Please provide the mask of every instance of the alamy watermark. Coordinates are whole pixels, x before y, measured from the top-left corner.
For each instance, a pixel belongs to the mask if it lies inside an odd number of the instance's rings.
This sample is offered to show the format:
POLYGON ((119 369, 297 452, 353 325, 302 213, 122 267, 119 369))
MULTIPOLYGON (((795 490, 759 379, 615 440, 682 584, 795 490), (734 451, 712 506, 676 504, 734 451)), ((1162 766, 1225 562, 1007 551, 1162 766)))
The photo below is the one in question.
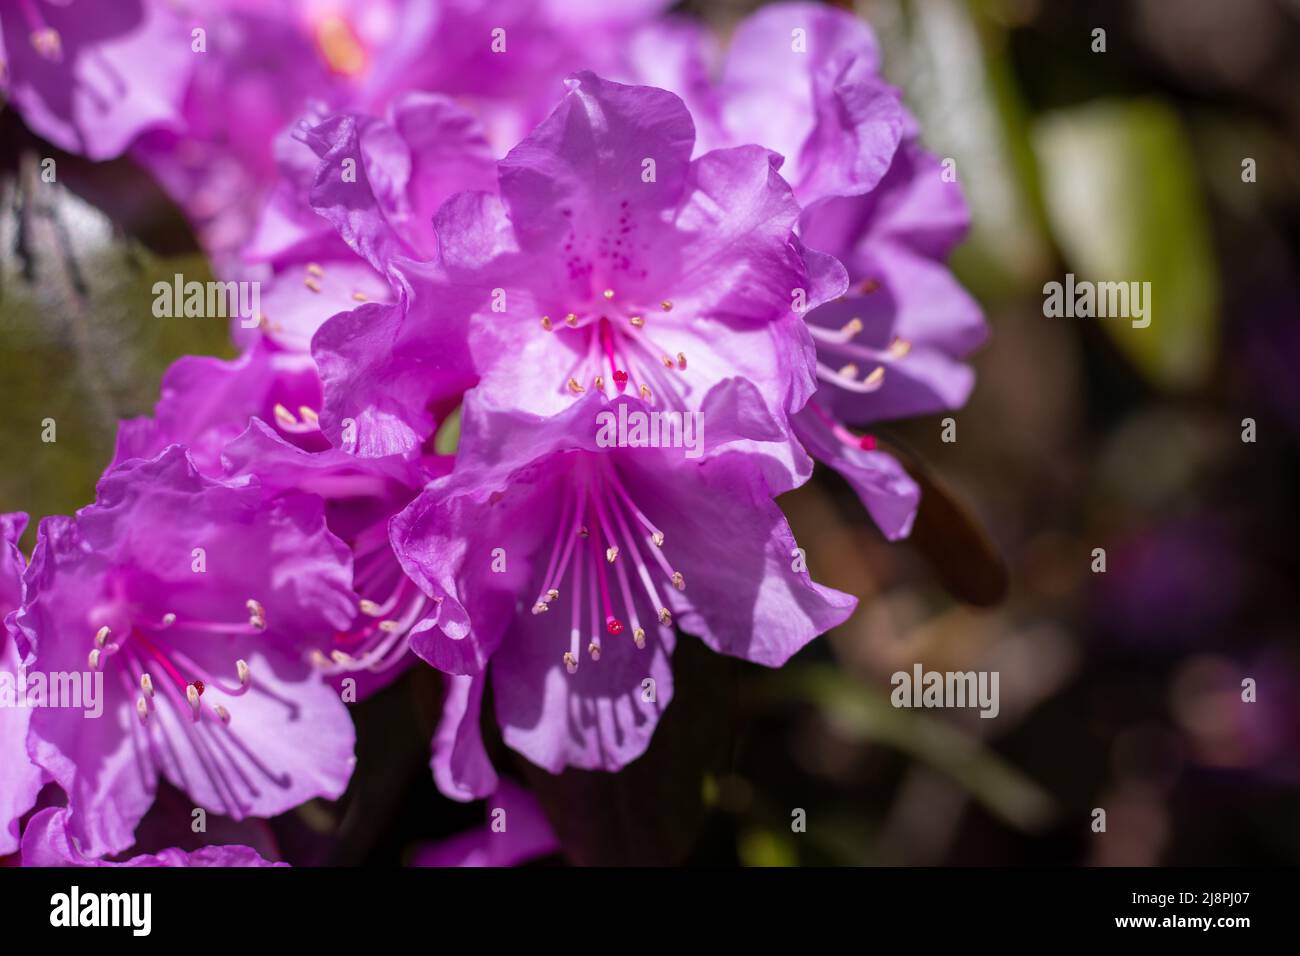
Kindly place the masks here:
POLYGON ((1150 325, 1152 300, 1151 283, 1134 281, 1106 282, 1077 281, 1073 273, 1066 273, 1065 282, 1050 281, 1043 286, 1044 301, 1043 312, 1045 317, 1129 318, 1133 328, 1145 328, 1150 325))
POLYGON ((134 937, 150 936, 151 931, 152 894, 147 892, 114 893, 104 892, 90 892, 82 893, 79 886, 73 885, 68 893, 56 893, 51 898, 50 926, 58 928, 98 927, 115 927, 130 928, 134 937))
POLYGON ((103 671, 63 672, 28 672, 25 665, 19 665, 15 673, 0 670, 0 708, 36 708, 81 709, 85 718, 96 719, 104 714, 103 671))
POLYGON ((999 672, 974 671, 952 672, 923 671, 922 664, 916 663, 911 674, 901 670, 890 677, 894 688, 889 699, 895 708, 980 708, 980 718, 995 718, 1000 711, 999 694, 999 672))
POLYGON ((200 282, 196 280, 185 281, 182 274, 176 273, 172 282, 158 281, 153 286, 154 299, 152 311, 156 318, 217 318, 238 317, 242 328, 253 328, 259 325, 262 318, 260 306, 260 281, 200 282))
POLYGON ((596 444, 602 448, 618 447, 623 448, 683 448, 687 459, 698 459, 703 453, 704 429, 702 412, 694 411, 648 411, 628 408, 627 404, 620 404, 617 413, 610 409, 601 410, 596 416, 597 427, 596 444))

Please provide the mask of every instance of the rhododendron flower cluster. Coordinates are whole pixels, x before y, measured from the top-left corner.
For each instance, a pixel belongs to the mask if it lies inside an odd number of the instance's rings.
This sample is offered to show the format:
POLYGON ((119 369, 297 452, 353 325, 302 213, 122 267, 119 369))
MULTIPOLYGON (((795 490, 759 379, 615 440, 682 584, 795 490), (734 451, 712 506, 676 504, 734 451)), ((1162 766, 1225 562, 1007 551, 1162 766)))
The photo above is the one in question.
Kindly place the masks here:
POLYGON ((91 18, 72 3, 0 3, 5 95, 39 136, 96 160, 128 153, 180 200, 221 279, 262 282, 261 314, 231 325, 238 358, 183 357, 166 372, 153 416, 121 422, 114 457, 84 509, 41 520, 30 557, 17 548, 25 516, 2 518, 0 669, 87 674, 103 683, 103 716, 50 707, 0 708, 0 851, 36 865, 265 865, 259 851, 230 846, 148 853, 135 846, 162 779, 206 810, 237 822, 344 793, 356 765, 349 707, 415 666, 441 671, 444 692, 430 759, 438 789, 456 801, 501 795, 529 818, 518 852, 487 848, 475 835, 420 859, 513 863, 556 845, 540 811, 490 754, 484 728, 540 769, 618 772, 645 753, 674 697, 674 652, 683 640, 774 668, 853 613, 856 599, 813 581, 776 498, 808 481, 816 461, 843 473, 886 538, 906 537, 918 504, 918 485, 868 431, 874 423, 961 406, 973 384, 964 360, 985 334, 979 310, 942 264, 968 220, 959 186, 940 173, 898 91, 883 81, 871 30, 851 14, 809 4, 775 4, 742 23, 722 57, 706 29, 661 14, 661 4, 280 2, 130 0, 91 18), (654 441, 598 441, 602 412, 659 426, 654 441), (664 423, 689 418, 700 442, 689 456, 664 423))

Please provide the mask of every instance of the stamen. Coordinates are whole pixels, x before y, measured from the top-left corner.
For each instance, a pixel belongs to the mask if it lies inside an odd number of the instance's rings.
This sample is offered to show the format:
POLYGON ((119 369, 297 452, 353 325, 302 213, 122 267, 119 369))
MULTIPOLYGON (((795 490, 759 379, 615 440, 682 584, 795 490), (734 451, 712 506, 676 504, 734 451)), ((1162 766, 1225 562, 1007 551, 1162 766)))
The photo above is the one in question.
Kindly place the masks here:
POLYGON ((254 599, 249 599, 246 603, 246 607, 249 612, 249 625, 257 630, 262 630, 266 629, 265 609, 259 602, 254 599))
POLYGON ((95 636, 95 643, 98 648, 103 648, 112 632, 110 628, 106 625, 100 627, 95 636))
POLYGON ((359 609, 364 615, 375 617, 381 617, 384 612, 380 605, 369 599, 361 599, 359 603, 359 609))
POLYGON ((808 325, 809 332, 815 340, 829 344, 846 344, 862 331, 864 326, 859 318, 854 317, 837 331, 833 331, 816 325, 808 325))
POLYGON ((884 377, 884 366, 878 366, 861 382, 850 376, 843 374, 843 370, 837 371, 819 361, 817 365, 817 373, 819 378, 852 392, 863 394, 874 392, 880 388, 884 377))
POLYGON ((645 630, 639 626, 634 628, 633 633, 634 643, 638 649, 644 649, 645 645, 645 630))
POLYGON ((674 571, 670 579, 674 586, 680 591, 684 592, 685 588, 685 583, 683 574, 679 571, 674 571))
POLYGON ((298 425, 298 421, 293 415, 284 405, 277 403, 272 410, 278 424, 287 429, 292 428, 298 425))
POLYGON ((567 326, 572 327, 577 327, 577 318, 576 314, 571 312, 566 315, 564 320, 567 326))
POLYGON ((677 352, 677 366, 679 370, 684 371, 687 367, 687 360, 685 354, 682 352, 677 352))
POLYGON ((193 719, 196 723, 200 718, 201 710, 200 694, 197 689, 193 684, 186 685, 185 695, 193 714, 193 719))
POLYGON ((566 651, 563 656, 563 661, 567 671, 571 675, 576 674, 578 666, 576 657, 570 652, 566 651))
POLYGON ((314 278, 309 276, 304 279, 304 286, 315 293, 320 293, 321 289, 320 283, 314 278))
POLYGON ((359 291, 352 293, 352 300, 359 302, 367 302, 367 296, 363 293, 359 291))
POLYGON ((615 295, 614 290, 606 288, 602 293, 604 298, 608 301, 613 299, 615 295))
POLYGON ((658 617, 661 623, 666 626, 671 625, 672 619, 670 612, 665 606, 658 609, 658 617))
POLYGON ((633 316, 628 320, 631 326, 639 329, 644 327, 645 321, 643 317, 639 316, 633 316))
POLYGON ((585 389, 576 378, 572 377, 568 380, 567 386, 574 395, 584 393, 585 389))
POLYGON ((52 28, 46 27, 32 32, 30 39, 33 47, 40 56, 49 61, 57 62, 62 59, 62 45, 61 38, 58 32, 52 28))
POLYGON ((606 549, 606 557, 608 562, 612 564, 618 556, 619 550, 617 546, 612 545, 606 549))
POLYGON ((249 686, 251 679, 251 671, 249 665, 242 659, 236 660, 236 667, 240 686, 245 688, 249 686))
POLYGON ((547 331, 552 331, 553 327, 552 321, 549 316, 543 316, 540 321, 541 327, 547 331))
POLYGON ((310 261, 305 268, 308 274, 319 277, 323 277, 324 273, 322 267, 318 264, 310 261))
POLYGON ((909 341, 900 337, 895 337, 891 342, 888 348, 889 355, 894 358, 902 358, 910 353, 912 346, 909 341))
POLYGON ((140 676, 140 684, 144 697, 151 700, 154 697, 155 691, 151 675, 144 671, 140 676))
POLYGON ((673 303, 669 300, 663 300, 661 307, 664 312, 670 312, 673 308, 673 303))
POLYGON ((149 712, 148 704, 146 702, 144 698, 138 698, 136 702, 136 709, 142 723, 147 723, 149 712))
POLYGON ((94 648, 89 652, 88 659, 88 666, 90 670, 95 671, 100 670, 101 652, 100 648, 94 648))
POLYGON ((228 710, 222 705, 218 704, 214 706, 214 710, 218 717, 224 725, 229 726, 231 721, 231 716, 228 710))

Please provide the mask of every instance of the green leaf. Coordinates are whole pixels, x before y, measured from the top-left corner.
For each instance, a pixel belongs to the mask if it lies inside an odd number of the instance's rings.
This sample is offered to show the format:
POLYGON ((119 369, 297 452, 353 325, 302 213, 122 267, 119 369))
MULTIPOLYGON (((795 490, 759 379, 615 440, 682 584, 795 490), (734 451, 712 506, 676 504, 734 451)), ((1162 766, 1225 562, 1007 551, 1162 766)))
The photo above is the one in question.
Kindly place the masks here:
POLYGON ((1191 146, 1175 112, 1158 102, 1138 101, 1102 101, 1047 115, 1036 124, 1034 137, 1046 205, 1056 238, 1077 280, 1151 282, 1150 325, 1140 329, 1124 318, 1053 319, 1059 321, 1098 322, 1135 366, 1151 383, 1171 390, 1202 385, 1211 373, 1218 342, 1219 282, 1202 196, 1197 184, 1191 146))
POLYGON ((1054 803, 1046 792, 978 740, 946 721, 921 712, 893 707, 886 694, 855 682, 828 665, 807 665, 789 668, 769 678, 767 689, 772 696, 810 701, 820 709, 825 719, 846 739, 887 745, 907 754, 948 775, 987 810, 1020 830, 1038 830, 1047 824, 1054 814, 1054 803))
MULTIPOLYGON (((159 318, 153 315, 153 284, 179 273, 201 282, 211 277, 206 260, 194 251, 158 256, 123 227, 156 230, 157 221, 144 221, 135 205, 128 211, 129 224, 88 202, 85 194, 102 199, 116 191, 133 204, 144 197, 166 216, 170 211, 142 173, 126 162, 96 165, 58 153, 53 183, 42 178, 41 156, 53 151, 32 142, 12 152, 8 141, 0 158, 0 365, 4 370, 5 415, 0 417, 0 440, 20 465, 0 472, 0 510, 25 510, 34 516, 70 512, 92 501, 96 479, 111 457, 119 419, 153 412, 163 371, 174 359, 185 353, 230 353, 228 320, 159 318)), ((31 543, 35 521, 25 539, 31 543)))

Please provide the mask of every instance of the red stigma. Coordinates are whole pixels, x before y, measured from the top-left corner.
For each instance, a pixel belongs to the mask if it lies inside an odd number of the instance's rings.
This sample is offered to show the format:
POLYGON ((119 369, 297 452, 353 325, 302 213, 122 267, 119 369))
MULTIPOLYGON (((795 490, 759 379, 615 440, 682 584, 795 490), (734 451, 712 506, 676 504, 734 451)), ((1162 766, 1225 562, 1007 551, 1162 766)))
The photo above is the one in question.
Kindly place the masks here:
POLYGON ((613 373, 613 380, 619 391, 623 392, 626 388, 629 379, 628 372, 617 368, 613 373))
POLYGON ((197 680, 191 683, 201 697, 205 690, 205 684, 201 680, 197 680))
POLYGON ((875 438, 870 435, 864 435, 859 438, 858 444, 860 449, 865 450, 875 450, 877 446, 875 438))
POLYGON ((610 635, 616 636, 622 633, 624 629, 624 625, 617 618, 609 617, 606 622, 606 626, 607 630, 610 635))

